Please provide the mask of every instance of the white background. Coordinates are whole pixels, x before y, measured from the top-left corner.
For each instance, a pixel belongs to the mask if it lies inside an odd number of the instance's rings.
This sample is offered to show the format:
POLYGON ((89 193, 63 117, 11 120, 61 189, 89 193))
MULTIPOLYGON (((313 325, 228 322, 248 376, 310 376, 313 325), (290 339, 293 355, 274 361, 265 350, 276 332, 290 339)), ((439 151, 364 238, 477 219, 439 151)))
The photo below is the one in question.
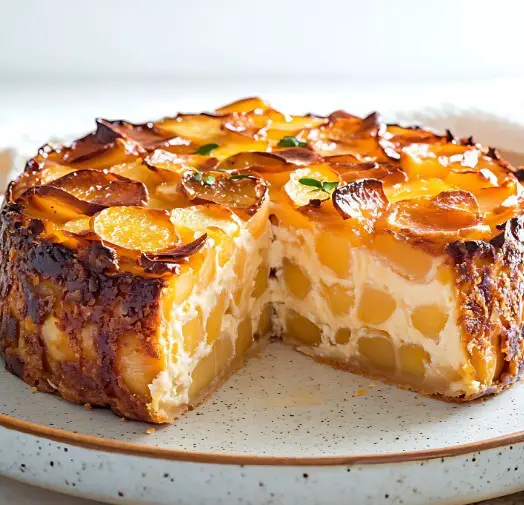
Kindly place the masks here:
POLYGON ((87 2, 64 0, 0 0, 0 68, 6 77, 19 73, 38 79, 45 74, 57 85, 61 76, 71 74, 90 79, 97 76, 160 76, 183 79, 190 77, 204 77, 232 82, 239 76, 325 78, 336 76, 358 81, 481 78, 506 75, 524 75, 524 2, 517 0, 447 0, 431 1, 409 0, 183 0, 91 0, 87 2))

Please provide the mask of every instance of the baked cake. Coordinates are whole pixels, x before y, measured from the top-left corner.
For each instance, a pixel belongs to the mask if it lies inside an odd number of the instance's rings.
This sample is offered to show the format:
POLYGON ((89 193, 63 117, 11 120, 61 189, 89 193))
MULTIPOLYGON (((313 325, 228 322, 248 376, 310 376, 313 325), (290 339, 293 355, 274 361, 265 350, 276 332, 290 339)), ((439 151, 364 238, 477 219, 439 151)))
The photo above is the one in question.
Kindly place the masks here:
POLYGON ((121 416, 158 423, 169 422, 216 390, 253 350, 275 337, 322 362, 447 400, 467 401, 503 390, 519 378, 523 359, 523 259, 522 192, 517 171, 495 151, 466 138, 383 122, 376 112, 362 119, 339 110, 326 117, 284 115, 254 97, 221 108, 211 114, 183 114, 146 124, 98 119, 95 131, 67 146, 43 146, 27 164, 24 173, 8 187, 1 213, 0 349, 8 368, 40 391, 55 392, 70 401, 110 407, 121 416))

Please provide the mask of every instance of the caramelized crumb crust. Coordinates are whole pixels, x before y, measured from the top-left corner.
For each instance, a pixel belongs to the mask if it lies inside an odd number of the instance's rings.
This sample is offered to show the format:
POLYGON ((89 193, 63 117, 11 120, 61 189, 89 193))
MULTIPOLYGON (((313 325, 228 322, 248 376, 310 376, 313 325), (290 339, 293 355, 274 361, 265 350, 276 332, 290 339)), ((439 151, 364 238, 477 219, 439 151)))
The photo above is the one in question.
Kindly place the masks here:
MULTIPOLYGON (((521 376, 523 364, 524 340, 523 336, 524 286, 524 237, 523 216, 509 220, 502 228, 502 232, 489 242, 477 241, 455 242, 449 245, 448 251, 455 264, 457 291, 458 295, 459 321, 469 354, 474 356, 478 353, 482 358, 489 357, 491 352, 500 351, 504 359, 502 363, 498 364, 494 382, 484 389, 483 395, 497 393, 513 384, 521 376)), ((481 375, 490 372, 481 369, 481 375)))
MULTIPOLYGON (((254 97, 218 109, 215 114, 182 114, 153 123, 137 124, 97 119, 97 130, 67 146, 43 146, 8 189, 0 216, 0 351, 11 371, 41 391, 56 392, 69 401, 110 407, 121 416, 155 422, 170 420, 153 408, 151 392, 132 391, 118 368, 117 357, 123 335, 133 334, 133 351, 146 360, 167 363, 165 329, 167 316, 161 302, 163 290, 204 247, 209 235, 222 233, 214 220, 223 211, 245 222, 255 217, 268 198, 272 204, 271 225, 310 230, 313 224, 345 245, 377 251, 392 262, 392 270, 410 268, 406 278, 424 283, 428 269, 426 256, 453 267, 461 336, 472 369, 463 371, 480 383, 478 396, 500 392, 520 376, 523 357, 523 262, 522 191, 514 169, 491 148, 487 149, 471 140, 439 135, 419 128, 385 124, 375 112, 363 119, 339 110, 328 116, 285 116, 254 97), (207 231, 194 234, 173 221, 173 211, 197 206, 212 206, 215 210, 207 231), (418 270, 403 257, 415 250, 418 270)), ((348 275, 348 265, 333 262, 332 269, 343 281, 348 275)), ((366 373, 361 367, 332 361, 335 365, 366 373)), ((333 261, 333 249, 325 247, 318 253, 333 261)), ((227 375, 227 370, 206 389, 206 395, 227 375)), ((473 396, 464 395, 453 400, 470 400, 473 396)))
POLYGON ((159 320, 158 298, 164 282, 158 278, 145 278, 126 273, 114 275, 103 273, 109 263, 107 250, 98 244, 74 252, 63 246, 39 238, 40 223, 22 218, 16 205, 5 205, 1 214, 0 261, 2 266, 0 275, 1 317, 1 334, 0 347, 8 369, 39 390, 57 393, 69 401, 110 407, 120 415, 143 420, 153 420, 145 400, 132 393, 114 370, 115 352, 119 335, 132 330, 141 343, 143 353, 154 357, 158 356, 156 336, 159 320), (50 360, 45 351, 42 334, 42 325, 51 312, 55 315, 57 327, 67 334, 73 357, 65 362, 50 360), (81 329, 89 325, 93 328, 93 342, 96 357, 87 356, 82 344, 81 329))

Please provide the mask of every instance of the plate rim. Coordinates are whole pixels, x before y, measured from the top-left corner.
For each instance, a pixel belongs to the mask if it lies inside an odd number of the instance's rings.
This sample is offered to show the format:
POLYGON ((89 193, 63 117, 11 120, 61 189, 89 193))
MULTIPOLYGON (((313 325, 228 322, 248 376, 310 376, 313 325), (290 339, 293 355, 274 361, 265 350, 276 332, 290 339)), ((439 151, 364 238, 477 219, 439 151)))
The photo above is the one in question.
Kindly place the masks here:
POLYGON ((109 439, 101 437, 68 431, 22 420, 0 413, 0 427, 10 430, 90 450, 171 461, 228 465, 255 466, 340 466, 414 462, 453 457, 491 449, 505 447, 524 442, 524 430, 475 442, 460 444, 454 446, 405 452, 367 454, 363 455, 311 456, 273 456, 230 453, 214 453, 171 449, 109 439))

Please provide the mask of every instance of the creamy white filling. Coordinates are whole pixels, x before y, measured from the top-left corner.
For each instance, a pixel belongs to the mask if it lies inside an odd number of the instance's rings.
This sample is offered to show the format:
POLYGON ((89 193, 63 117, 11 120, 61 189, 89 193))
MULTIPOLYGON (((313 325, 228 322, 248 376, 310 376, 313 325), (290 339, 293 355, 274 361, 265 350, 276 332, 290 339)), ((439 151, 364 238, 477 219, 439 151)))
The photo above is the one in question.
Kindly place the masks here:
MULTIPOLYGON (((204 324, 223 292, 227 293, 226 307, 230 307, 230 312, 223 315, 220 338, 230 338, 234 350, 238 332, 238 326, 249 313, 253 328, 257 327, 263 308, 269 297, 269 290, 258 300, 250 296, 258 270, 264 258, 268 245, 268 231, 256 240, 247 229, 242 229, 235 239, 235 255, 241 250, 245 251, 249 260, 245 262, 243 275, 238 280, 234 270, 236 260, 234 256, 225 265, 220 266, 216 257, 216 273, 212 282, 202 289, 194 289, 190 296, 181 304, 173 307, 170 320, 168 357, 176 344, 178 351, 176 360, 167 359, 165 370, 159 373, 150 386, 153 400, 153 407, 159 414, 168 417, 177 407, 190 403, 189 392, 192 381, 191 376, 198 363, 211 352, 212 346, 202 340, 191 357, 184 351, 182 327, 198 315, 197 306, 201 308, 204 324), (245 284, 245 296, 241 297, 239 306, 235 305, 233 295, 239 283, 245 284)), ((209 239, 205 246, 211 248, 216 245, 209 239)))
MULTIPOLYGON (((291 309, 315 323, 322 331, 322 343, 316 347, 299 347, 298 349, 308 354, 346 361, 358 355, 358 337, 371 333, 375 329, 388 332, 397 350, 403 344, 415 344, 421 346, 432 358, 426 366, 426 376, 440 377, 443 369, 461 370, 468 362, 457 321, 457 310, 455 290, 452 285, 439 282, 434 275, 428 275, 433 280, 426 282, 409 281, 390 268, 385 261, 363 248, 351 248, 351 275, 346 279, 339 279, 331 269, 321 264, 315 251, 316 233, 306 230, 292 230, 274 227, 274 240, 270 256, 270 265, 281 269, 283 257, 291 258, 309 277, 312 287, 304 300, 296 298, 287 289, 281 274, 271 281, 272 300, 275 304, 277 327, 285 332, 286 326, 285 318, 287 310, 291 309), (390 293, 396 303, 396 309, 384 323, 374 325, 363 324, 358 317, 358 306, 365 285, 390 293), (427 338, 414 326, 411 317, 414 308, 426 305, 438 305, 449 317, 438 339, 427 338), (335 315, 323 293, 320 281, 327 285, 340 284, 354 293, 355 302, 349 314, 335 315), (335 335, 339 329, 351 329, 352 337, 346 345, 336 344, 335 335)), ((475 381, 468 384, 461 380, 448 384, 448 394, 473 393, 478 391, 480 384, 475 381)), ((439 266, 436 260, 434 268, 439 266)))
MULTIPOLYGON (((183 351, 182 326, 197 315, 197 307, 201 307, 204 322, 217 302, 222 292, 228 293, 230 311, 223 316, 221 338, 230 338, 234 350, 239 325, 249 313, 254 330, 257 326, 264 306, 270 301, 273 305, 273 333, 278 336, 286 331, 285 312, 291 309, 311 320, 322 330, 322 343, 315 347, 298 346, 299 350, 308 354, 344 361, 349 361, 358 354, 358 338, 377 330, 387 331, 397 349, 403 344, 415 344, 421 346, 432 358, 426 366, 426 376, 439 377, 442 369, 461 370, 468 362, 457 321, 457 311, 454 287, 440 282, 430 275, 431 281, 421 283, 407 280, 389 267, 386 262, 363 248, 351 248, 351 275, 344 279, 339 278, 331 269, 320 262, 315 247, 318 231, 296 230, 268 226, 266 232, 256 240, 247 229, 243 229, 235 240, 235 250, 244 249, 248 256, 241 279, 237 278, 233 269, 235 260, 227 262, 223 267, 216 265, 217 271, 212 282, 203 289, 195 290, 183 304, 173 307, 169 324, 171 345, 178 345, 178 358, 173 362, 168 358, 165 370, 158 375, 150 386, 153 398, 153 406, 160 414, 165 413, 166 417, 179 406, 188 404, 192 372, 200 361, 210 353, 212 347, 202 340, 191 357, 183 351), (250 296, 258 270, 267 253, 270 267, 280 273, 284 258, 290 258, 308 275, 312 287, 305 299, 298 299, 288 291, 281 275, 270 278, 269 287, 263 296, 256 300, 250 296), (364 325, 358 318, 358 304, 365 285, 388 292, 396 301, 396 309, 387 321, 376 325, 364 325), (414 327, 411 318, 412 309, 422 305, 439 305, 449 316, 438 340, 427 338, 414 327), (335 315, 325 297, 321 282, 328 287, 337 284, 354 293, 355 303, 349 313, 335 315), (339 329, 350 329, 352 336, 347 345, 336 344, 335 335, 339 329), (233 295, 240 282, 246 286, 239 307, 234 304, 233 295)), ((467 384, 461 380, 447 385, 447 394, 476 393, 480 384, 474 381, 467 384)), ((208 241, 207 247, 214 247, 213 241, 208 241)))

